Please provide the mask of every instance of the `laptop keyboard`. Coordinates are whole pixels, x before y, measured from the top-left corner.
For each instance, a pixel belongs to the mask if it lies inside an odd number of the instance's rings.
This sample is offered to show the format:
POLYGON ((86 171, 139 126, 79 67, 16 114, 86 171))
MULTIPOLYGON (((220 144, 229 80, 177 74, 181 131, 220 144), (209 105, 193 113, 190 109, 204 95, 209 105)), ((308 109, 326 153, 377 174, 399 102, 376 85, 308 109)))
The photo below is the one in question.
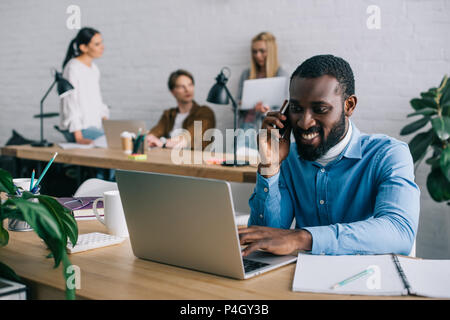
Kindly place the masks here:
POLYGON ((243 260, 243 261, 245 273, 247 273, 255 270, 269 265, 268 263, 265 263, 252 260, 244 259, 243 260))

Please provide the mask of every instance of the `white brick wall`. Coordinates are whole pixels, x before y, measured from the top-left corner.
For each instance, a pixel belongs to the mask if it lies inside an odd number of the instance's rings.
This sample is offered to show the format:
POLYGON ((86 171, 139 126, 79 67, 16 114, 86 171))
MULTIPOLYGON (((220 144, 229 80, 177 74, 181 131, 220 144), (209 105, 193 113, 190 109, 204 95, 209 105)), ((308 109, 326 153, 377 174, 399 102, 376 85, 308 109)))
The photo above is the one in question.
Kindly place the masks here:
MULTIPOLYGON (((361 130, 370 133, 381 132, 408 142, 410 137, 399 137, 399 130, 409 122, 405 117, 411 111, 409 100, 430 87, 438 85, 444 73, 450 74, 450 45, 448 34, 450 27, 450 0, 425 1, 407 0, 388 1, 324 0, 257 0, 166 0, 162 1, 134 0, 63 0, 0 0, 0 144, 4 144, 14 128, 27 137, 37 138, 39 134, 39 122, 31 117, 39 111, 39 101, 51 82, 50 69, 61 65, 68 44, 77 32, 66 29, 67 5, 74 4, 81 6, 82 24, 97 28, 102 32, 106 48, 104 57, 97 61, 102 73, 102 88, 105 102, 111 105, 112 118, 131 118, 147 120, 149 126, 155 124, 163 109, 174 105, 174 101, 167 89, 166 82, 170 72, 181 67, 193 72, 196 82, 196 101, 205 103, 207 93, 222 66, 229 66, 233 72, 228 85, 235 94, 240 73, 249 63, 249 43, 252 36, 267 29, 277 35, 280 59, 286 70, 291 71, 305 59, 315 54, 330 53, 343 57, 352 65, 356 79, 356 91, 359 101, 353 120, 361 130), (373 3, 381 8, 381 30, 368 30, 366 8, 373 3)), ((444 205, 434 203, 428 195, 425 185, 428 168, 424 164, 417 173, 417 179, 422 191, 421 217, 417 245, 417 256, 429 258, 450 258, 450 209, 444 205)), ((219 129, 231 128, 233 123, 229 107, 211 106, 215 112, 219 129)), ((52 119, 45 121, 45 136, 53 141, 61 140, 61 136, 52 128, 59 120, 52 119)), ((58 111, 58 100, 54 91, 46 101, 45 112, 58 111)))

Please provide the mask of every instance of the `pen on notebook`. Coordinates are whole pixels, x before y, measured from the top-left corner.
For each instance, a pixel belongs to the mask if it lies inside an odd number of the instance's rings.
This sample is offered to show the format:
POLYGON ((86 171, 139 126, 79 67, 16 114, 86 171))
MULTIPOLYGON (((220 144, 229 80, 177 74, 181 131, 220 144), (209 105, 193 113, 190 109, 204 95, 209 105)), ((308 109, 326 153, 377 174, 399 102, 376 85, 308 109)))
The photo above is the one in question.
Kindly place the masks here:
POLYGON ((55 153, 51 160, 50 160, 42 173, 36 183, 33 187, 32 190, 34 190, 39 184, 42 180, 47 171, 56 157, 58 153, 59 152, 55 152, 55 153))
POLYGON ((33 188, 33 184, 35 175, 35 170, 33 169, 31 177, 30 186, 30 187, 29 191, 31 192, 33 188))
POLYGON ((359 273, 352 276, 337 283, 331 287, 331 289, 335 289, 339 287, 343 286, 349 283, 362 277, 373 273, 374 272, 372 268, 368 268, 370 269, 366 269, 359 273))

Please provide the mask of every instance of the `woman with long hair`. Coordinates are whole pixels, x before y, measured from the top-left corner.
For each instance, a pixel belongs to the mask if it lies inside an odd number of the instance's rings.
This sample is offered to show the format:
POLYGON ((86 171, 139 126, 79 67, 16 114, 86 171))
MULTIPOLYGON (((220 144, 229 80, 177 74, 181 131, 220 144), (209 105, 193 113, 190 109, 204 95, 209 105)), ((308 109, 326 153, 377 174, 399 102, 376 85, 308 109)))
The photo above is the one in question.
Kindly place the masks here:
MULTIPOLYGON (((250 79, 255 79, 275 77, 288 76, 287 72, 282 69, 279 64, 278 57, 276 39, 274 35, 268 32, 261 32, 252 39, 251 44, 251 61, 250 68, 243 71, 240 78, 237 98, 241 102, 244 81, 250 79)), ((270 111, 270 106, 265 105, 263 101, 259 101, 251 110, 240 110, 239 115, 239 127, 245 130, 250 129, 258 130, 261 125, 262 119, 267 112, 270 111)), ((246 146, 251 148, 256 149, 256 134, 255 137, 251 136, 249 145, 246 142, 246 146)))
POLYGON ((103 103, 102 96, 100 90, 100 72, 93 60, 102 57, 104 49, 103 40, 100 32, 92 28, 85 27, 80 29, 77 35, 70 43, 63 64, 63 77, 67 79, 74 87, 73 92, 61 99, 61 130, 67 130, 72 141, 83 144, 90 144, 94 140, 104 134, 102 127, 102 119, 109 118, 109 111, 107 105, 103 103))

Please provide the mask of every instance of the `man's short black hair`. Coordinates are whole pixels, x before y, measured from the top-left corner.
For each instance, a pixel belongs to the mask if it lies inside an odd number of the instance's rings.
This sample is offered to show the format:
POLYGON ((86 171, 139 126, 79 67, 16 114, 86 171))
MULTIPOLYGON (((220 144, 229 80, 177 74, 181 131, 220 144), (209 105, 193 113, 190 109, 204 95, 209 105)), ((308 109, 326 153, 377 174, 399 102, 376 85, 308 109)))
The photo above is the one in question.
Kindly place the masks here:
POLYGON ((325 75, 329 75, 335 77, 339 83, 340 88, 343 95, 344 100, 355 93, 355 89, 354 76, 351 68, 348 62, 341 58, 331 55, 316 55, 304 61, 293 73, 291 77, 291 82, 294 77, 307 78, 316 78, 325 75))

